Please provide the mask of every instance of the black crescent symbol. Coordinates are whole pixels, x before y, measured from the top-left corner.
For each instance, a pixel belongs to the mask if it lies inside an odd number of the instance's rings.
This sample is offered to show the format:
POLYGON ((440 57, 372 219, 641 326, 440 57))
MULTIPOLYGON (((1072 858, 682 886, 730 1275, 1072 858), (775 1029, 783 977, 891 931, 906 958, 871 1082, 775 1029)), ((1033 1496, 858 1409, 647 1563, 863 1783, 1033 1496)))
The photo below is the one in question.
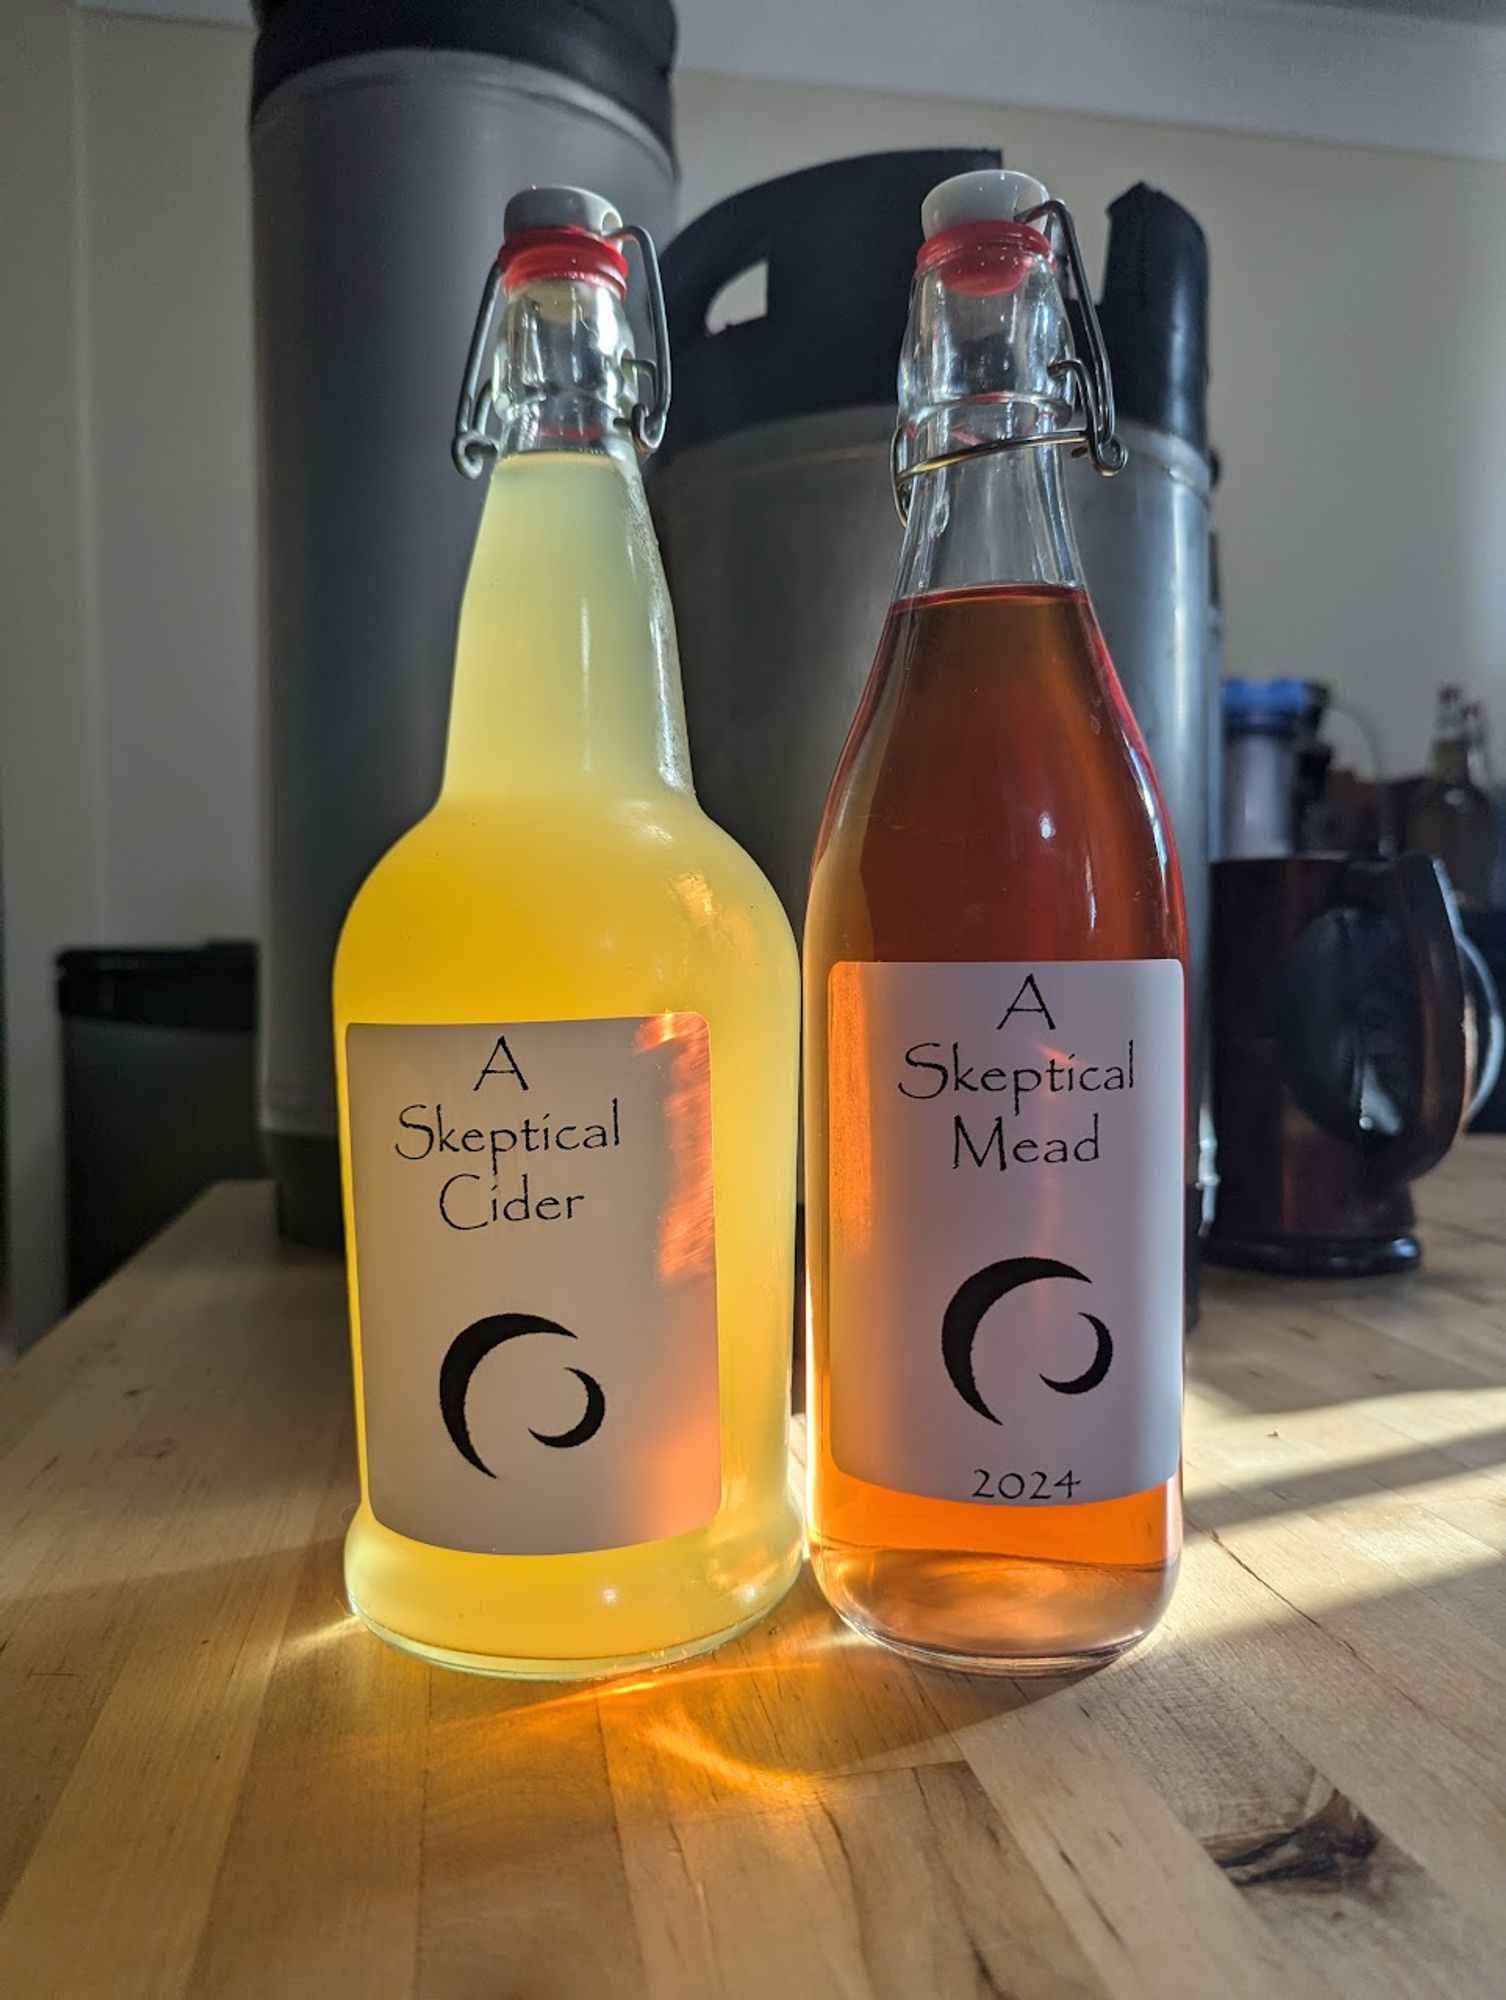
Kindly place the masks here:
MULTIPOLYGON (((569 1329, 547 1318, 521 1313, 503 1313, 483 1317, 466 1326, 452 1342, 442 1361, 439 1378, 439 1399, 443 1421, 454 1446, 469 1463, 490 1478, 495 1476, 476 1451, 470 1436, 466 1413, 466 1400, 474 1372, 484 1358, 503 1343, 528 1334, 545 1333, 571 1339, 578 1337, 569 1329)), ((588 1405, 588 1417, 595 1406, 588 1405)))
MULTIPOLYGON (((1086 1283, 1091 1282, 1081 1270, 1056 1260, 1034 1257, 1019 1257, 995 1262, 962 1281, 945 1310, 942 1327, 942 1353, 949 1377, 960 1398, 992 1424, 1001 1422, 981 1396, 975 1379, 973 1351, 982 1318, 999 1300, 1023 1285, 1050 1278, 1063 1278, 1086 1283)), ((1112 1343, 1101 1323, 1094 1321, 1100 1333, 1098 1354, 1087 1375, 1066 1386, 1040 1379, 1065 1393, 1081 1393, 1104 1379, 1112 1352, 1112 1343)))
POLYGON ((1058 1380, 1041 1375, 1040 1380, 1048 1387, 1062 1394, 1070 1395, 1083 1394, 1097 1387, 1107 1375, 1113 1356, 1113 1342, 1109 1330, 1103 1322, 1093 1314, 1085 1312, 1079 1315, 1095 1329, 1097 1341, 1094 1359, 1085 1372, 1077 1378, 1058 1380))
POLYGON ((544 1434, 530 1428, 530 1433, 539 1443, 554 1448, 571 1448, 588 1442, 600 1428, 606 1413, 606 1399, 600 1384, 587 1372, 572 1366, 569 1370, 586 1389, 587 1402, 584 1414, 575 1426, 560 1434, 544 1434))

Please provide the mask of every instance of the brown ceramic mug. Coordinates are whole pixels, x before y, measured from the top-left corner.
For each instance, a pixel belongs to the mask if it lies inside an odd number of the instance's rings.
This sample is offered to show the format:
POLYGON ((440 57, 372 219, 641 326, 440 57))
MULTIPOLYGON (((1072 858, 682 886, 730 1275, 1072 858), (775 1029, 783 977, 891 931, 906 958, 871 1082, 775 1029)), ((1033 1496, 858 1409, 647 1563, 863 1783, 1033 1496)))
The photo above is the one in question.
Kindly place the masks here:
POLYGON ((1469 1097, 1472 1040, 1454 907, 1443 874, 1428 857, 1408 854, 1388 861, 1324 855, 1219 862, 1213 869, 1212 980, 1213 1111, 1218 1145, 1219 1194, 1205 1252, 1213 1261, 1278 1272, 1353 1275, 1410 1268, 1419 1257, 1409 1183, 1441 1160, 1458 1133, 1469 1097))

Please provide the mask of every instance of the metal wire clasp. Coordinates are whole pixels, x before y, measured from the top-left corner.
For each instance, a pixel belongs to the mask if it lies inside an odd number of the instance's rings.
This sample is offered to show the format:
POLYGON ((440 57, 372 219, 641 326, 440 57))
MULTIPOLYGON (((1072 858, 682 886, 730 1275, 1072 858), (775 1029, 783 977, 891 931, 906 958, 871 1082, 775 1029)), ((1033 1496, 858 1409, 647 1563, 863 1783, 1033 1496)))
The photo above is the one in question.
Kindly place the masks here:
POLYGON ((1116 412, 1111 370, 1089 281, 1071 213, 1063 202, 1053 197, 1023 218, 1032 223, 1042 216, 1054 220, 1061 231, 1070 277, 1081 308, 1088 349, 1087 365, 1074 351, 1052 366, 1052 373, 1069 376, 1077 384, 1084 420, 1079 436, 1100 475, 1112 476, 1123 468, 1128 456, 1116 433, 1116 412))
POLYGON ((1048 366, 1053 378, 1070 381, 1075 392, 1069 403, 1081 420, 1070 428, 976 441, 907 466, 900 464, 904 430, 898 424, 891 442, 891 482, 901 522, 909 521, 909 484, 920 475, 980 455, 1018 449, 1070 446, 1076 455, 1088 455, 1098 473, 1109 478, 1124 468, 1128 455, 1116 432, 1116 410, 1110 365, 1073 220, 1065 204, 1053 197, 1018 219, 1034 225, 1045 219, 1056 222, 1073 288, 1081 308, 1088 352, 1086 362, 1072 346, 1069 326, 1069 353, 1048 366))
MULTIPOLYGON (((451 456, 458 471, 468 479, 479 479, 488 462, 497 456, 499 444, 487 425, 494 408, 490 361, 495 343, 497 307, 504 285, 500 263, 494 263, 486 280, 473 329, 457 406, 451 456)), ((642 386, 646 378, 649 394, 646 404, 641 392, 631 408, 629 422, 634 444, 644 456, 657 450, 663 439, 672 388, 672 374, 666 309, 656 249, 650 233, 638 224, 626 224, 605 239, 614 244, 633 242, 637 247, 644 275, 654 353, 653 359, 633 355, 630 362, 642 386)))
POLYGON ((492 385, 487 365, 494 341, 493 324, 497 302, 504 284, 500 265, 494 261, 487 277, 472 334, 456 414, 451 456, 458 471, 468 479, 478 479, 488 461, 497 455, 498 443, 485 426, 492 407, 492 385))
POLYGON ((643 269, 655 353, 652 360, 634 356, 634 365, 640 377, 647 376, 651 389, 651 399, 646 410, 640 397, 631 410, 631 430, 636 445, 645 455, 658 449, 663 438, 672 391, 672 369, 666 308, 656 247, 649 232, 639 224, 626 224, 609 240, 636 243, 643 269))

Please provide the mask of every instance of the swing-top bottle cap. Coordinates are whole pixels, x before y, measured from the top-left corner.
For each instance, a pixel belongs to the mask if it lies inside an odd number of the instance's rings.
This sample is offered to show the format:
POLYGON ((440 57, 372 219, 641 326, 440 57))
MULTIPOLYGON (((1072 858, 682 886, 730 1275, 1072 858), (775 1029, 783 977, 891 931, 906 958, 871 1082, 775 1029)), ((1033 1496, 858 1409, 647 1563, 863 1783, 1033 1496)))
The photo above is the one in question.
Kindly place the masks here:
POLYGON ((526 230, 569 228, 580 229, 602 237, 612 236, 623 229, 623 221, 620 212, 603 197, 587 189, 563 185, 533 185, 517 193, 508 201, 504 214, 504 241, 526 230))
POLYGON ((1038 209, 1049 199, 1047 189, 1037 178, 1018 171, 1002 168, 976 171, 951 177, 934 188, 921 206, 922 231, 928 240, 944 231, 976 223, 1017 221, 1038 209))
POLYGON ((499 435, 487 422, 507 401, 497 314, 509 310, 516 294, 524 294, 523 310, 559 330, 579 320, 574 300, 548 288, 581 284, 602 285, 621 305, 627 301, 629 270, 623 247, 637 245, 652 339, 652 355, 632 352, 628 321, 580 331, 582 344, 562 392, 594 406, 609 405, 617 422, 627 421, 637 450, 646 455, 660 446, 671 393, 671 363, 665 306, 654 244, 643 226, 625 222, 617 207, 595 192, 570 185, 533 185, 516 193, 505 205, 502 242, 484 287, 466 359, 451 445, 453 461, 463 476, 475 479, 499 453, 499 435))
POLYGON ((606 284, 620 300, 626 298, 628 269, 619 244, 625 230, 620 212, 606 199, 586 189, 561 185, 533 185, 514 195, 505 206, 503 240, 496 262, 509 295, 522 286, 544 280, 584 280, 606 284))
POLYGON ((895 494, 902 518, 908 518, 906 492, 911 480, 980 454, 1067 444, 1087 453, 1097 471, 1106 475, 1119 471, 1127 456, 1116 434, 1112 377, 1072 216, 1035 176, 1000 167, 955 175, 935 185, 920 206, 924 240, 918 256, 909 328, 900 368, 900 419, 891 448, 895 494), (1062 294, 1068 277, 1081 312, 1082 340, 1075 343, 1062 294), (960 314, 952 339, 936 337, 936 324, 949 313, 960 314))

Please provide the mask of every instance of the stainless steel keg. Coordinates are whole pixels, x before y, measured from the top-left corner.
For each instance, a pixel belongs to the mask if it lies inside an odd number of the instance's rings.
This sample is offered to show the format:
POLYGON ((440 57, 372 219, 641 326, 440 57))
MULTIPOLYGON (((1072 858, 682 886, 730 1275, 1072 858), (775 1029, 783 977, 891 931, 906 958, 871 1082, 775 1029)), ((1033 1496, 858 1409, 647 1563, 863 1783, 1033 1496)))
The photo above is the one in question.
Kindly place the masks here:
POLYGON ((476 272, 497 249, 506 199, 529 181, 586 184, 662 235, 671 227, 676 183, 667 89, 676 31, 670 0, 388 0, 382 8, 328 7, 319 0, 262 0, 252 97, 254 264, 262 499, 263 644, 266 682, 262 1119, 285 1231, 306 1241, 338 1240, 339 1192, 329 987, 337 930, 356 887, 386 846, 432 804, 440 775, 456 617, 482 495, 453 474, 449 453, 457 383, 474 316, 476 272))

